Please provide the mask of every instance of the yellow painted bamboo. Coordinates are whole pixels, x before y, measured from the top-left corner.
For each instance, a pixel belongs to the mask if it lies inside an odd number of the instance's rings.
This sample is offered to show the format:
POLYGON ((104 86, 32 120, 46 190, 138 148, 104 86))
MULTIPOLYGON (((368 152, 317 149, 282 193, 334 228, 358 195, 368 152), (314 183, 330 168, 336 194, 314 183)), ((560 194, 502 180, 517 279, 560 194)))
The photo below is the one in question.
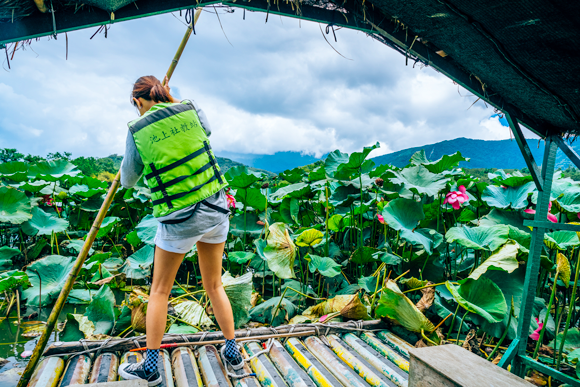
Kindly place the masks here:
MULTIPOLYGON (((116 192, 120 184, 120 170, 116 175, 113 181, 106 197, 86 238, 84 245, 80 252, 57 300, 47 321, 46 328, 40 337, 31 357, 18 383, 17 387, 25 387, 28 383, 52 333, 57 322, 59 316, 77 277, 92 246, 102 223, 114 198, 116 192)), ((166 74, 168 79, 170 79, 175 69, 192 32, 193 25, 189 25, 175 56, 166 74)), ((198 9, 192 22, 192 24, 196 22, 202 10, 198 9)))

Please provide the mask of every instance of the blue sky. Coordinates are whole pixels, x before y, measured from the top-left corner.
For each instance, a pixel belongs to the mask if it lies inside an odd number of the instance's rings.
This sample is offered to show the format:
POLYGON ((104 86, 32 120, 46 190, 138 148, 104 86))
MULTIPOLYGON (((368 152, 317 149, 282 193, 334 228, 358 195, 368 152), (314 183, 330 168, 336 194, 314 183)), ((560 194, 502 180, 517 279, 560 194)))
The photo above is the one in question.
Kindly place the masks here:
MULTIPOLYGON (((177 97, 194 99, 205 110, 213 128, 212 146, 218 153, 265 154, 286 151, 296 151, 319 156, 335 149, 351 152, 379 141, 382 148, 373 152, 373 156, 459 137, 496 140, 509 138, 509 129, 501 125, 492 108, 479 102, 472 106, 476 98, 431 68, 406 66, 404 57, 361 32, 344 29, 336 31, 338 43, 328 34, 328 41, 350 61, 340 56, 324 41, 319 24, 271 15, 265 24, 265 13, 246 12, 245 21, 241 8, 230 14, 219 10, 222 24, 231 44, 226 40, 212 7, 210 12, 203 12, 170 84, 177 97)), ((132 84, 139 76, 152 74, 163 77, 186 28, 177 12, 113 25, 106 38, 100 33, 90 40, 96 28, 69 33, 69 58, 65 61, 65 38, 63 34, 56 40, 44 38, 16 52, 9 71, 4 58, 0 75, 0 148, 16 148, 25 153, 45 155, 50 152, 69 151, 75 156, 104 156, 114 153, 123 154, 127 131, 126 123, 138 116, 128 100, 132 84)))

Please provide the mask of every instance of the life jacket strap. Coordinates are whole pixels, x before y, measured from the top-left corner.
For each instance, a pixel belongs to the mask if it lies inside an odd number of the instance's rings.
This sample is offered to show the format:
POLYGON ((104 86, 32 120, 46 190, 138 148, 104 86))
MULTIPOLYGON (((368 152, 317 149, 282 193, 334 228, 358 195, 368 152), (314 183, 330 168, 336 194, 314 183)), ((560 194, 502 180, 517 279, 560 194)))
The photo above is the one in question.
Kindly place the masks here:
POLYGON ((158 185, 157 189, 162 191, 163 198, 164 202, 166 202, 170 210, 174 207, 170 200, 167 200, 168 196, 165 185, 163 185, 161 178, 154 164, 155 163, 150 163, 150 167, 153 172, 157 182, 158 185))
POLYGON ((220 172, 217 167, 217 163, 210 152, 211 148, 208 142, 204 140, 204 148, 206 151, 209 158, 209 160, 214 170, 214 173, 216 177, 217 175, 218 182, 223 185, 223 180, 222 180, 220 172))
POLYGON ((205 146, 185 157, 163 167, 154 171, 153 171, 144 177, 148 180, 157 175, 160 175, 173 169, 199 156, 207 151, 205 146))
POLYGON ((158 205, 164 203, 168 203, 175 200, 179 199, 192 193, 200 189, 204 186, 216 180, 218 176, 214 175, 210 179, 203 183, 199 185, 192 188, 191 190, 184 192, 179 193, 172 195, 167 196, 157 200, 152 201, 152 206, 158 205))
POLYGON ((168 187, 178 183, 186 179, 202 173, 208 169, 213 165, 209 162, 203 166, 193 173, 188 175, 183 175, 175 178, 166 183, 162 183, 158 175, 156 176, 157 178, 158 186, 151 188, 151 193, 157 192, 161 190, 162 192, 168 187))

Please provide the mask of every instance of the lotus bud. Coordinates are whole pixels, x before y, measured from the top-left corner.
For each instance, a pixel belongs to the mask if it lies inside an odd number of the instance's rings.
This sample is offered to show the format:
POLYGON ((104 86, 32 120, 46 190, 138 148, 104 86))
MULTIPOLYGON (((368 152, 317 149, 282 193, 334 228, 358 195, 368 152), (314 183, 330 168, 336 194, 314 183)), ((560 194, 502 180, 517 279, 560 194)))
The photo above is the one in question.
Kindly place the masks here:
POLYGON ((264 183, 261 187, 263 189, 267 189, 269 187, 269 183, 268 182, 264 183))
POLYGON ((383 187, 384 181, 382 178, 378 178, 375 180, 375 184, 379 187, 383 187))

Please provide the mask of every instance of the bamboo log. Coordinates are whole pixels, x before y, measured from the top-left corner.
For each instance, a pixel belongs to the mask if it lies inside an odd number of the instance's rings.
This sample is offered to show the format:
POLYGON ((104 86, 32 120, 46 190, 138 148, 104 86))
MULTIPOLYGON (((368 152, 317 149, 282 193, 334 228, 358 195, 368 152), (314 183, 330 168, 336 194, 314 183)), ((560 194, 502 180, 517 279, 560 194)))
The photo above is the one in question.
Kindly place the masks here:
MULTIPOLYGON (((25 387, 28 383, 52 333, 65 303, 88 254, 89 251, 93 244, 102 223, 114 198, 116 192, 120 184, 120 170, 115 177, 104 201, 98 213, 84 244, 64 285, 48 319, 46 328, 40 337, 31 357, 18 383, 17 387, 25 387)), ((175 56, 166 75, 169 80, 174 71, 191 34, 193 28, 192 24, 196 22, 201 12, 201 8, 198 9, 192 22, 188 27, 175 56)))
MULTIPOLYGON (((285 325, 274 328, 268 327, 263 327, 252 329, 244 329, 236 330, 235 334, 236 338, 263 336, 275 334, 287 334, 292 332, 301 333, 301 332, 316 331, 313 324, 298 324, 294 325, 285 325)), ((171 335, 167 334, 163 337, 162 344, 212 341, 224 339, 222 332, 214 332, 179 335, 171 335)), ((110 341, 107 345, 105 352, 128 351, 132 349, 146 346, 146 340, 145 336, 140 336, 128 341, 120 339, 110 341)), ((48 347, 44 353, 45 356, 81 352, 85 350, 82 344, 78 342, 60 342, 54 343, 48 347)), ((346 322, 329 325, 328 334, 335 333, 343 333, 346 331, 352 331, 354 327, 353 323, 346 322)), ((381 329, 386 329, 387 325, 380 320, 361 321, 361 328, 369 330, 381 329)), ((84 341, 88 349, 95 349, 100 347, 104 341, 84 341)), ((319 326, 320 334, 327 334, 327 326, 319 326)))

